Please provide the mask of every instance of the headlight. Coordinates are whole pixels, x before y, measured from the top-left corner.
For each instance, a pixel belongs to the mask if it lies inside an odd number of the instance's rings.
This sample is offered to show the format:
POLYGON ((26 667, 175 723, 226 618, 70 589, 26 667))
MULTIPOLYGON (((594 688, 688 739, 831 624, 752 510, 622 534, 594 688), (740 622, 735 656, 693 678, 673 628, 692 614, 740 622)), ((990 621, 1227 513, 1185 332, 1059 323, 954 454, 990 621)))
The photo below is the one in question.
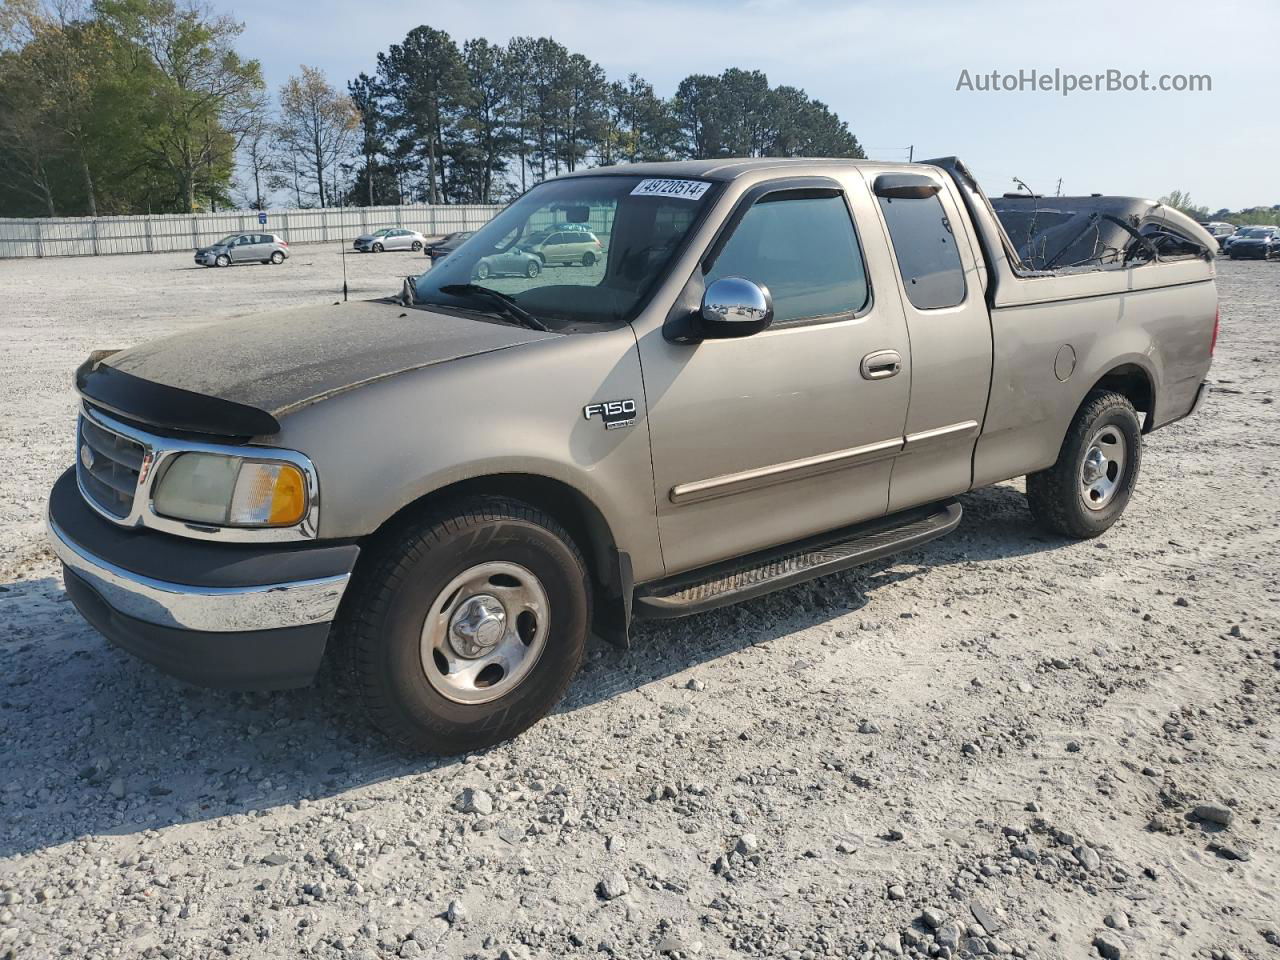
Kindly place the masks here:
POLYGON ((162 516, 206 524, 251 527, 275 527, 296 525, 305 517, 309 506, 309 493, 306 479, 301 469, 292 463, 249 459, 206 453, 182 453, 171 460, 157 483, 152 500, 155 511, 162 516))

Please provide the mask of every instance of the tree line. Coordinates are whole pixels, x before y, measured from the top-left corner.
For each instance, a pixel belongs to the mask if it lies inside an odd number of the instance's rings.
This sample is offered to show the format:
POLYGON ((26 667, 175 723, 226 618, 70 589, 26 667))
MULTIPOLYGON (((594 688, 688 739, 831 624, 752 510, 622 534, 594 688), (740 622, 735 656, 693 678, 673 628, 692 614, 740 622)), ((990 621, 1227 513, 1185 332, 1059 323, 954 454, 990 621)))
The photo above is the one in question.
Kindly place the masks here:
POLYGON ((192 0, 60 0, 5 0, 0 12, 0 216, 91 215, 207 210, 228 207, 371 205, 406 203, 486 203, 507 200, 542 179, 585 166, 653 160, 731 156, 864 156, 857 139, 836 113, 795 86, 771 86, 763 72, 738 69, 687 76, 667 98, 637 74, 611 80, 599 64, 547 37, 518 37, 499 45, 478 37, 459 45, 445 32, 421 25, 377 55, 371 70, 337 87, 318 69, 304 65, 273 96, 265 89, 260 64, 235 52, 242 25, 192 0))
POLYGON ((259 63, 242 58, 233 47, 243 28, 230 18, 168 0, 99 0, 91 7, 78 7, 70 0, 50 9, 33 0, 5 0, 0 6, 0 215, 89 215, 191 210, 229 201, 236 154, 249 119, 265 107, 259 63))
POLYGON ((351 202, 374 204, 419 200, 448 203, 491 202, 521 191, 536 181, 584 166, 669 159, 729 156, 865 156, 854 134, 826 105, 793 86, 772 87, 763 72, 730 68, 718 75, 695 74, 683 79, 670 99, 659 96, 650 83, 634 73, 621 80, 610 80, 601 66, 549 38, 517 37, 500 46, 478 37, 458 46, 446 32, 422 25, 378 55, 373 75, 362 73, 347 86, 361 120, 358 157, 352 171, 351 202))
POLYGON ((1189 192, 1176 189, 1168 194, 1160 197, 1159 202, 1174 208, 1200 222, 1215 221, 1230 223, 1237 226, 1256 225, 1273 225, 1280 224, 1280 204, 1250 207, 1235 211, 1223 207, 1211 213, 1207 206, 1194 203, 1189 192))

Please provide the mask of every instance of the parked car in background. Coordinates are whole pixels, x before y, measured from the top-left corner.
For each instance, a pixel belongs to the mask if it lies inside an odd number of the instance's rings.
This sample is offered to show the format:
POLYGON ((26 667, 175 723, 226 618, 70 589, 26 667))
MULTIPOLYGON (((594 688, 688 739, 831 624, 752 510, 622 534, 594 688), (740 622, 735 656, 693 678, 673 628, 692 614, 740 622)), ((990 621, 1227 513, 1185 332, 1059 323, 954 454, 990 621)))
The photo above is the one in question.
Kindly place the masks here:
POLYGON ((419 232, 402 228, 384 228, 373 233, 359 236, 354 240, 353 247, 359 252, 372 252, 379 253, 385 251, 406 250, 421 251, 426 243, 426 238, 419 232))
POLYGON ((504 252, 483 257, 477 261, 474 272, 475 277, 482 280, 490 277, 507 276, 522 276, 530 278, 538 277, 542 269, 542 261, 537 255, 516 247, 504 252))
POLYGON ((447 234, 441 240, 428 244, 425 248, 426 255, 430 258, 433 264, 437 261, 450 253, 469 237, 473 235, 474 231, 460 231, 447 234))
POLYGON ((544 239, 533 242, 527 247, 527 251, 537 257, 546 266, 555 266, 577 264, 584 266, 592 266, 602 257, 603 246, 597 236, 588 230, 571 229, 555 231, 546 235, 544 239))
POLYGON ((1258 228, 1253 225, 1242 225, 1236 227, 1234 233, 1220 240, 1220 249, 1224 252, 1228 252, 1232 244, 1244 237, 1252 230, 1258 228))
POLYGON ((1280 258, 1280 227, 1272 226, 1255 226, 1244 228, 1243 232, 1232 236, 1230 245, 1225 249, 1231 259, 1271 259, 1280 258))
POLYGON ((228 235, 211 245, 197 249, 194 258, 198 265, 223 267, 238 263, 256 262, 278 264, 289 257, 289 244, 277 235, 247 233, 228 235))
POLYGON ((1236 229, 1235 225, 1227 222, 1217 221, 1204 222, 1200 224, 1217 242, 1220 248, 1227 237, 1231 236, 1236 229))

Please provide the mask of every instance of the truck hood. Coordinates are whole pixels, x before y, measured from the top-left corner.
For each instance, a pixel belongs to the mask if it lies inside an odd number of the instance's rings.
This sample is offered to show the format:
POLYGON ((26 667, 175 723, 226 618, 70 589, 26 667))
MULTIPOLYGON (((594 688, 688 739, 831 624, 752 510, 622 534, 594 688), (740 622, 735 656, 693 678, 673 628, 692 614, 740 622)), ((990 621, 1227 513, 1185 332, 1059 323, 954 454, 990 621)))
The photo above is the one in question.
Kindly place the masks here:
POLYGON ((439 363, 558 336, 502 323, 403 306, 389 301, 369 301, 271 312, 206 326, 110 354, 95 354, 77 373, 77 388, 86 399, 117 414, 155 426, 206 433, 253 436, 278 432, 277 416, 371 382, 439 363))

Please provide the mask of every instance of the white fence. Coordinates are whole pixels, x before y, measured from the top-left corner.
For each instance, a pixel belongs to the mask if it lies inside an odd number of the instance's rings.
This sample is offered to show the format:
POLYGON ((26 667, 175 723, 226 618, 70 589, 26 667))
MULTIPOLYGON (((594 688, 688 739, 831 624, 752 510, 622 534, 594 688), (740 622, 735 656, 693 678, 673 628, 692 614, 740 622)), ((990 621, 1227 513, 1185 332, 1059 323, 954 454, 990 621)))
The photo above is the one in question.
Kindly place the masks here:
POLYGON ((74 256, 188 251, 211 243, 229 234, 257 231, 279 235, 292 245, 354 239, 359 234, 387 227, 406 227, 433 237, 460 230, 474 230, 488 221, 502 207, 489 205, 401 206, 266 210, 266 224, 261 226, 257 210, 187 215, 157 215, 86 218, 0 219, 0 258, 74 256))

